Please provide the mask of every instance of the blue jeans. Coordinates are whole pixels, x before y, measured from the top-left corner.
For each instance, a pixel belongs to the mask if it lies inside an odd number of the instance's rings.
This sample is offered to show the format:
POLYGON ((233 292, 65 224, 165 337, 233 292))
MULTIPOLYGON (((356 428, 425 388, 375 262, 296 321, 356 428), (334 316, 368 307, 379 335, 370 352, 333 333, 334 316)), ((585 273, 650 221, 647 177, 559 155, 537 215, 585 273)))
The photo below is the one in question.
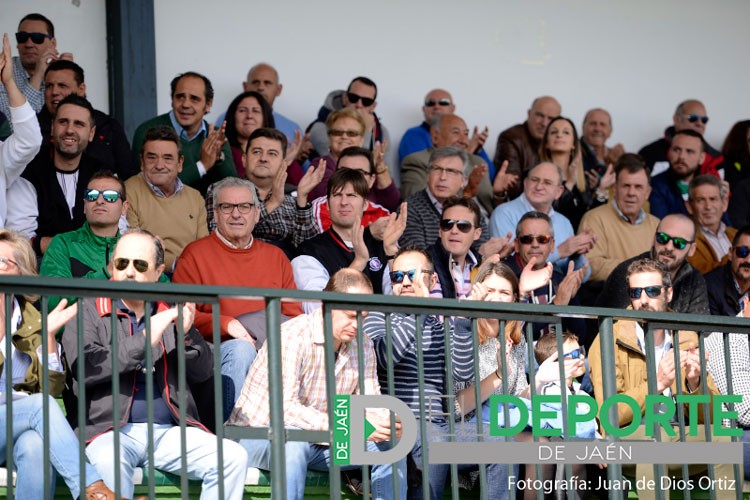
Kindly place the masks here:
POLYGON ((233 408, 241 393, 241 390, 248 372, 257 354, 255 347, 250 343, 242 339, 232 339, 221 343, 220 351, 221 355, 221 368, 224 406, 223 409, 223 415, 225 422, 228 418, 233 408))
MULTIPOLYGON (((299 441, 288 441, 285 446, 287 499, 300 500, 304 498, 305 483, 307 470, 327 471, 330 467, 330 447, 299 441)), ((266 440, 252 440, 244 439, 239 442, 248 453, 248 466, 270 471, 271 449, 271 442, 266 440)), ((373 499, 392 499, 393 495, 392 465, 372 465, 371 472, 372 487, 371 492, 373 499)), ((405 499, 407 486, 406 477, 406 458, 394 463, 398 476, 400 493, 398 498, 405 499)), ((376 443, 367 441, 367 451, 384 451, 390 448, 390 442, 382 442, 376 443)), ((360 468, 359 465, 342 466, 343 470, 360 468)))
MULTIPOLYGON (((506 499, 510 498, 508 479, 509 473, 516 470, 517 465, 499 464, 487 464, 486 468, 487 480, 487 497, 491 499, 506 499)), ((445 486, 450 468, 450 464, 429 464, 429 476, 430 498, 434 500, 442 500, 445 486)), ((423 422, 427 427, 428 442, 450 442, 448 435, 448 423, 423 422)), ((477 442, 476 431, 476 423, 455 423, 455 442, 477 442)), ((411 453, 418 468, 422 467, 422 457, 423 449, 421 439, 421 433, 418 432, 416 441, 411 453)), ((505 441, 504 437, 489 436, 489 426, 485 424, 484 429, 483 440, 488 442, 499 441, 505 441)), ((422 491, 424 484, 409 490, 409 498, 422 500, 422 491)), ((469 470, 478 468, 476 464, 463 464, 458 466, 458 470, 469 470)))
MULTIPOLYGON (((51 491, 44 493, 43 469, 43 407, 44 395, 35 394, 15 401, 12 405, 13 417, 13 435, 11 441, 6 434, 6 405, 0 405, 0 461, 4 461, 8 444, 12 444, 14 451, 14 461, 17 472, 16 487, 16 499, 33 499, 52 498, 54 489, 54 474, 50 468, 51 491)), ((79 467, 79 442, 64 416, 56 400, 49 396, 49 427, 51 435, 49 442, 49 450, 50 462, 63 478, 71 492, 73 498, 78 498, 81 491, 79 467)), ((94 467, 87 463, 85 468, 87 486, 101 479, 94 467)))
MULTIPOLYGON (((148 428, 146 423, 125 424, 120 429, 120 471, 115 470, 114 432, 109 431, 96 437, 87 447, 86 452, 90 460, 97 468, 107 486, 114 491, 116 473, 121 475, 121 497, 133 498, 133 472, 136 467, 148 468, 148 428)), ((201 500, 211 500, 219 498, 218 483, 219 485, 217 442, 216 436, 195 427, 186 427, 186 440, 187 474, 190 479, 202 480, 201 500)), ((180 428, 170 424, 154 424, 153 442, 154 448, 154 468, 180 475, 182 462, 180 428)), ((247 467, 247 456, 244 450, 235 442, 223 439, 223 450, 224 498, 238 500, 242 498, 247 467)))

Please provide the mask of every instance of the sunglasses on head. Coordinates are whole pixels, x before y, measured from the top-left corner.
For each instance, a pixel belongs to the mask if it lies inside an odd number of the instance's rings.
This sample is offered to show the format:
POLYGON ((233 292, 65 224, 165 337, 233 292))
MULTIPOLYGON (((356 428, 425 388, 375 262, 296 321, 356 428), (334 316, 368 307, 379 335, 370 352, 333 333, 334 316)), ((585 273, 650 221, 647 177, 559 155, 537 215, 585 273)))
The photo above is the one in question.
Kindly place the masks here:
POLYGON ((734 254, 739 258, 744 258, 748 257, 749 254, 750 256, 750 247, 746 246, 739 246, 734 248, 734 254))
MULTIPOLYGON (((390 271, 389 275, 392 283, 395 284, 399 284, 403 283, 404 279, 407 275, 409 279, 413 284, 417 270, 415 269, 404 271, 390 271)), ((426 274, 432 274, 433 271, 422 270, 422 272, 426 274)))
POLYGON ((538 244, 545 244, 549 243, 552 238, 552 235, 539 235, 535 236, 531 235, 525 235, 518 237, 519 243, 526 245, 532 244, 535 239, 538 244))
POLYGON ((112 203, 116 203, 121 197, 121 193, 115 190, 105 190, 101 191, 96 189, 86 189, 84 192, 84 199, 89 202, 96 202, 101 194, 105 202, 112 203))
POLYGON ((704 115, 692 114, 687 114, 685 115, 690 123, 695 123, 699 121, 700 121, 704 124, 705 124, 709 121, 709 117, 704 115))
POLYGON ((48 38, 52 39, 53 37, 49 35, 44 33, 34 32, 16 32, 15 36, 17 43, 22 44, 27 42, 30 37, 32 42, 37 45, 41 44, 48 38))
POLYGON ((634 287, 629 287, 628 289, 629 297, 632 299, 639 299, 641 296, 644 290, 649 298, 656 298, 660 296, 663 288, 666 288, 662 285, 660 286, 634 287))
POLYGON ((687 245, 694 242, 678 237, 673 237, 663 232, 657 232, 655 238, 657 243, 661 245, 665 245, 671 240, 673 243, 673 245, 676 249, 681 250, 685 249, 687 245))
POLYGON ((582 345, 580 347, 564 354, 564 358, 580 359, 585 357, 585 349, 582 345))
POLYGON ((352 92, 347 92, 347 99, 351 104, 355 104, 361 100, 364 107, 368 107, 374 104, 375 98, 364 97, 352 92))
POLYGON ((455 225, 461 233, 469 233, 474 226, 470 221, 464 220, 446 219, 440 220, 440 229, 445 232, 451 231, 455 225))
MULTIPOLYGON (((143 273, 147 271, 149 267, 149 263, 147 261, 140 259, 132 259, 133 266, 137 272, 143 273)), ((123 258, 115 258, 114 261, 114 267, 119 271, 124 271, 131 264, 131 259, 123 258)))
POLYGON ((437 100, 433 99, 429 99, 425 100, 425 103, 424 103, 426 107, 433 107, 437 105, 442 106, 444 107, 449 106, 452 104, 450 100, 446 98, 445 98, 437 100))

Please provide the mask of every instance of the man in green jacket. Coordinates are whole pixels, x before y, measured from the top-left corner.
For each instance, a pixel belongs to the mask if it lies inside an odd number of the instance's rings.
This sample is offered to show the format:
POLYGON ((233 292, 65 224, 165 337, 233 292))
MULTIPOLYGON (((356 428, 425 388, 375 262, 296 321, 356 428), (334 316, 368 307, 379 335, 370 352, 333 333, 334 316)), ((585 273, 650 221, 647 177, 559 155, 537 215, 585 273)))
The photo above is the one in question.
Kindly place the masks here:
POLYGON ((211 110, 214 94, 212 84, 208 78, 196 72, 188 72, 177 75, 171 82, 172 109, 169 113, 157 116, 141 124, 135 131, 132 143, 134 154, 140 155, 146 131, 155 126, 165 125, 174 128, 180 137, 182 152, 184 156, 183 169, 179 178, 186 184, 198 190, 205 197, 208 186, 228 176, 236 176, 236 169, 232 159, 232 154, 224 133, 224 125, 216 130, 203 119, 211 110))

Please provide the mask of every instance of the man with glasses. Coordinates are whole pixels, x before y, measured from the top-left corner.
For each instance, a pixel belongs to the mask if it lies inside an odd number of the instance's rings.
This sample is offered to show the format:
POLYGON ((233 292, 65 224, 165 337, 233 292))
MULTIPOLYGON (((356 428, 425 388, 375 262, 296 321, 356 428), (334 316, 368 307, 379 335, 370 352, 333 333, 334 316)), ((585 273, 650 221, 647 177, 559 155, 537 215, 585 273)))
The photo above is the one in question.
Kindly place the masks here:
MULTIPOLYGON (((229 177, 214 186, 214 211, 217 228, 209 235, 190 243, 183 251, 177 263, 173 278, 173 282, 209 285, 296 289, 291 264, 282 249, 254 238, 252 232, 260 217, 260 209, 255 186, 248 180, 229 177)), ((226 418, 238 397, 247 372, 260 346, 266 338, 265 323, 265 304, 263 300, 247 300, 240 298, 221 298, 219 304, 221 313, 219 317, 224 395, 224 417, 226 418)), ((207 341, 213 341, 213 317, 211 304, 198 304, 194 324, 207 341)), ((281 311, 286 318, 302 314, 301 306, 295 302, 282 302, 281 311)))
MULTIPOLYGON (((469 129, 462 117, 452 114, 444 114, 436 118, 436 122, 432 124, 430 133, 434 147, 408 155, 401 164, 401 192, 406 199, 426 187, 429 168, 430 155, 436 148, 449 147, 459 148, 466 152, 469 156, 472 167, 468 183, 463 189, 463 195, 470 198, 474 197, 486 214, 490 214, 495 205, 493 198, 493 187, 486 160, 471 151, 476 148, 469 136, 469 129)), ((503 180, 507 177, 505 169, 503 171, 503 180)), ((517 178, 507 182, 518 182, 517 178)))
POLYGON ((383 144, 387 143, 386 158, 386 164, 391 166, 391 172, 397 185, 401 185, 395 168, 397 159, 396 148, 392 145, 388 131, 374 112, 377 105, 377 86, 373 80, 364 76, 358 76, 351 81, 346 91, 336 90, 328 94, 323 105, 319 110, 317 119, 307 127, 313 147, 319 156, 327 156, 329 147, 328 136, 326 125, 326 118, 332 112, 347 107, 355 110, 361 115, 365 122, 364 147, 373 150, 377 142, 383 144))
MULTIPOLYGON (((111 170, 124 180, 139 172, 134 160, 128 139, 122 126, 116 119, 101 111, 94 109, 94 117, 96 128, 96 133, 93 140, 88 144, 86 152, 99 163, 100 168, 106 168, 111 170)), ((44 74, 44 86, 45 104, 37 115, 45 144, 49 143, 53 117, 61 100, 72 93, 85 97, 87 88, 84 78, 84 70, 76 62, 61 59, 53 62, 48 66, 44 74)))
POLYGON ((609 203, 592 209, 583 215, 579 228, 579 234, 587 230, 596 235, 596 240, 591 250, 587 255, 591 270, 591 281, 603 283, 618 264, 625 260, 647 251, 650 247, 650 241, 659 222, 657 218, 645 212, 644 205, 651 191, 649 173, 641 156, 630 153, 621 156, 615 168, 616 176, 613 199, 609 203))
MULTIPOLYGON (((22 17, 15 35, 19 56, 12 58, 13 79, 20 90, 35 112, 39 112, 44 104, 44 74, 47 67, 51 62, 60 59, 73 60, 73 54, 67 53, 58 53, 53 23, 40 13, 32 13, 22 17)), ((0 84, 0 113, 10 117, 10 107, 6 87, 0 84)))
MULTIPOLYGON (((468 156, 464 149, 452 146, 435 148, 429 155, 426 187, 412 195, 408 200, 408 217, 407 226, 400 240, 401 246, 410 245, 426 249, 438 239, 440 222, 443 210, 443 203, 448 199, 459 195, 468 183, 468 173, 472 167, 468 156)), ((482 255, 496 253, 501 245, 490 245, 481 252, 479 246, 484 244, 489 240, 486 217, 482 216, 479 221, 482 232, 479 239, 471 246, 482 255)))
MULTIPOLYGON (((673 125, 665 129, 664 137, 645 146, 638 152, 645 160, 653 177, 667 170, 672 162, 668 157, 668 152, 675 133, 685 130, 692 130, 704 137, 706 126, 709 120, 705 107, 701 101, 690 99, 680 103, 677 107, 673 116, 673 125)), ((699 173, 717 175, 722 168, 724 159, 721 152, 704 142, 705 148, 705 157, 701 160, 699 173)))
MULTIPOLYGON (((710 374, 705 381, 701 376, 701 367, 708 359, 707 353, 698 350, 698 337, 695 331, 675 331, 664 329, 645 330, 641 322, 621 319, 613 324, 614 362, 616 375, 604 374, 599 336, 594 340, 589 353, 589 367, 595 395, 599 408, 604 402, 603 381, 605 377, 615 378, 617 394, 626 394, 637 401, 641 409, 647 407, 646 398, 650 393, 647 380, 651 375, 647 368, 647 357, 654 359, 656 366, 656 393, 673 399, 678 395, 678 383, 683 394, 703 394, 705 384, 708 395, 717 395, 718 391, 710 374), (646 335, 653 336, 653 352, 647 350, 646 335)), ((673 291, 671 273, 663 263, 649 258, 640 258, 629 263, 626 272, 628 307, 637 311, 668 312, 673 291)), ((635 475, 639 498, 655 499, 655 488, 647 488, 648 481, 654 481, 654 467, 650 462, 633 466, 622 466, 627 475, 635 475)), ((732 484, 742 485, 742 478, 735 484, 732 464, 714 465, 714 478, 718 480, 714 488, 717 498, 735 498, 735 489, 732 484)), ((685 404, 684 415, 697 415, 697 422, 690 419, 689 425, 696 430, 685 437, 686 442, 706 442, 708 426, 704 419, 704 408, 699 407, 696 413, 690 414, 685 404)), ((634 418, 632 405, 618 404, 618 427, 630 426, 634 418)), ((681 440, 677 420, 672 420, 672 436, 661 430, 661 439, 666 442, 677 442, 681 440)), ((632 427, 627 439, 648 440, 646 425, 632 427)), ((671 476, 680 476, 682 464, 667 464, 665 472, 671 476)), ((706 472, 706 465, 690 464, 688 468, 690 476, 706 472)), ((729 442, 732 438, 712 436, 710 442, 729 442)), ((654 484, 660 485, 661 478, 657 478, 654 484)))
POLYGON ((80 228, 85 221, 84 208, 84 191, 93 174, 100 169, 97 162, 85 153, 86 148, 93 139, 96 132, 93 107, 86 99, 75 94, 70 94, 59 103, 52 127, 53 146, 43 149, 27 167, 22 176, 32 184, 36 191, 38 210, 38 227, 32 244, 37 255, 43 255, 54 235, 80 228))
MULTIPOLYGON (((83 194, 83 211, 86 219, 83 225, 78 229, 56 235, 51 241, 41 262, 40 275, 68 278, 92 277, 96 273, 104 269, 109 262, 116 243, 120 235, 118 224, 128 211, 129 203, 126 199, 126 189, 124 183, 108 170, 96 172, 91 178, 83 194)), ((50 308, 54 308, 62 297, 50 297, 50 308)), ((68 302, 71 303, 76 299, 68 297, 68 302)))
MULTIPOLYGON (((384 271, 388 262, 398 250, 398 240, 401 236, 407 223, 405 206, 402 206, 400 217, 395 213, 388 216, 388 222, 381 241, 374 238, 369 228, 365 228, 361 223, 369 191, 367 181, 361 171, 345 168, 335 171, 328 181, 327 190, 327 198, 331 221, 331 227, 321 234, 304 242, 298 249, 297 255, 292 261, 295 281, 299 289, 319 291, 323 289, 331 276, 340 269, 348 267, 364 273, 371 280, 375 294, 383 292, 384 271)), ((304 303, 304 309, 308 313, 319 307, 319 303, 304 303)))
POLYGON ((688 190, 688 200, 686 207, 696 224, 696 252, 688 261, 704 275, 727 262, 733 239, 737 230, 728 226, 722 220, 728 207, 729 199, 729 193, 719 178, 711 175, 698 175, 691 180, 688 190))
MULTIPOLYGON (((372 312, 365 318, 363 326, 365 334, 373 340, 378 362, 378 374, 382 391, 387 394, 391 391, 411 409, 419 422, 427 427, 427 435, 430 442, 450 441, 448 419, 453 418, 453 403, 446 396, 453 394, 453 387, 446 387, 446 349, 450 349, 451 365, 454 382, 467 382, 473 378, 472 346, 471 328, 460 328, 455 331, 437 315, 410 315, 397 312, 390 314, 391 349, 387 340, 386 315, 381 312, 372 312), (418 318, 421 322, 422 351, 418 353, 415 347, 418 318), (387 366, 393 364, 393 387, 388 385, 387 366), (420 391, 416 382, 421 375, 424 381, 424 397, 420 397, 420 391)), ((425 250, 413 247, 402 247, 395 256, 389 274, 394 296, 428 298, 437 281, 431 257, 425 250)), ((435 500, 442 499, 449 469, 448 464, 430 464, 428 472, 428 481, 420 484, 410 484, 410 498, 422 498, 422 488, 429 488, 429 498, 435 500)), ((488 494, 487 498, 500 499, 509 498, 508 473, 511 466, 503 464, 494 464, 486 466, 488 494)), ((454 441, 477 443, 476 426, 456 423, 454 441)), ((421 440, 421 433, 417 433, 416 442, 411 452, 418 468, 422 468, 422 457, 430 446, 421 440)), ((505 441, 502 437, 490 436, 486 425, 482 441, 505 441)), ((459 470, 476 469, 477 465, 458 465, 459 470)))
MULTIPOLYGON (((223 473, 225 498, 242 499, 248 456, 236 442, 223 440, 223 468, 219 469, 216 437, 199 421, 195 401, 190 388, 192 384, 204 382, 212 377, 213 359, 212 350, 193 324, 195 304, 185 304, 182 309, 182 324, 178 326, 178 309, 162 302, 125 299, 87 298, 82 301, 83 331, 78 332, 78 323, 75 319, 68 323, 63 339, 63 346, 73 379, 72 392, 79 396, 79 384, 85 384, 86 426, 77 431, 87 442, 86 454, 108 487, 114 490, 116 477, 120 477, 121 493, 124 498, 133 498, 133 474, 136 467, 151 467, 180 475, 182 451, 186 454, 187 474, 203 481, 202 498, 219 498, 219 472, 223 473), (178 345, 184 346, 186 382, 182 396, 178 387, 178 345), (112 430, 115 404, 119 420, 119 471, 115 467, 115 436, 112 430), (186 421, 186 450, 181 448, 179 420, 182 415, 186 421), (153 382, 153 400, 146 401, 146 385, 149 375, 153 382), (153 366, 144 366, 147 347, 153 351, 153 366), (112 393, 112 377, 119 377, 120 395, 112 393), (77 379, 79 362, 84 364, 85 380, 77 379), (149 463, 148 443, 153 443, 153 463, 149 463), (149 411, 153 417, 153 436, 149 435, 149 411), (117 351, 112 350, 111 341, 116 334, 118 342, 117 351), (119 359, 118 372, 113 371, 113 357, 119 359), (78 359, 79 334, 84 356, 78 359), (146 315, 150 316, 149 328, 146 328, 146 315), (181 396, 185 397, 185 406, 180 404, 181 396)), ((158 238, 143 230, 133 230, 120 238, 112 255, 112 280, 120 282, 154 283, 164 271, 164 250, 158 238)), ((71 422, 75 429, 79 420, 75 418, 71 422)))
MULTIPOLYGON (((595 235, 589 229, 576 236, 570 222, 565 216, 554 210, 552 204, 563 192, 561 169, 552 163, 544 162, 530 169, 523 182, 523 192, 518 198, 499 206, 493 211, 490 222, 490 232, 493 237, 501 237, 512 234, 521 218, 526 212, 535 211, 548 215, 556 237, 554 250, 548 257, 548 261, 553 263, 561 273, 567 273, 569 261, 573 261, 575 269, 582 269, 587 261, 585 256, 592 248, 596 240, 595 235)), ((587 266, 585 280, 591 272, 587 266)))
POLYGON ((183 168, 184 157, 181 152, 179 138, 173 128, 165 126, 159 126, 148 130, 145 135, 141 157, 141 173, 128 179, 125 185, 128 189, 130 208, 127 214, 127 225, 132 228, 140 228, 145 229, 161 238, 165 247, 165 264, 169 275, 183 249, 191 242, 209 235, 206 220, 206 210, 203 198, 198 191, 186 185, 178 177, 183 168))
POLYGON ((622 262, 612 271, 595 303, 601 307, 624 308, 629 304, 626 277, 628 267, 631 263, 641 259, 650 258, 658 261, 665 265, 671 276, 672 290, 670 307, 674 312, 683 313, 709 314, 709 308, 705 281, 701 273, 691 266, 687 259, 695 253, 695 225, 689 217, 681 214, 666 215, 660 222, 655 233, 651 250, 622 262))
MULTIPOLYGON (((527 112, 527 119, 523 124, 518 124, 503 131, 498 137, 494 160, 494 164, 499 173, 504 161, 508 162, 508 172, 525 178, 528 171, 539 163, 539 147, 547 126, 553 118, 561 115, 561 106, 555 98, 550 96, 542 96, 535 99, 527 112)), ((508 199, 514 199, 521 190, 522 186, 516 185, 510 188, 504 196, 508 199)))
POLYGON ((733 316, 738 314, 742 309, 743 300, 749 295, 750 285, 750 226, 743 226, 735 235, 727 256, 728 262, 705 275, 705 280, 708 291, 708 299, 711 315, 718 315, 733 316))

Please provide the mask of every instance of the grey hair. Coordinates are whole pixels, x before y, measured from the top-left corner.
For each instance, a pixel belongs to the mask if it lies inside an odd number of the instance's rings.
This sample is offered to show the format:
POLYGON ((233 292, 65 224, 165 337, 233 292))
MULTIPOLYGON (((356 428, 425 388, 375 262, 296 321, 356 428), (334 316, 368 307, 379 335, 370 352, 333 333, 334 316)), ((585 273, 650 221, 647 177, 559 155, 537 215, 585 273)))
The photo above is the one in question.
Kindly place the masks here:
POLYGON ((214 210, 218 210, 219 199, 221 190, 232 187, 243 187, 249 190, 252 194, 254 204, 259 205, 259 199, 258 199, 256 186, 249 180, 236 177, 227 177, 217 182, 212 185, 213 199, 213 206, 214 210))
POLYGON ((519 220, 516 226, 515 233, 517 238, 520 233, 522 224, 527 220, 542 220, 546 222, 550 228, 549 232, 551 237, 554 238, 554 228, 551 219, 548 215, 541 212, 535 211, 529 211, 524 214, 519 220))
POLYGON ((149 231, 141 228, 132 228, 125 232, 119 239, 115 246, 114 250, 111 255, 110 260, 113 260, 115 255, 117 254, 117 248, 122 240, 127 236, 136 235, 141 235, 150 238, 154 246, 154 257, 155 267, 157 268, 164 264, 165 255, 165 251, 161 240, 149 231))
POLYGON ((464 177, 468 177, 473 167, 470 162, 468 154, 462 149, 452 146, 445 146, 447 147, 436 148, 431 154, 428 163, 430 169, 436 161, 443 158, 454 157, 458 157, 462 160, 464 167, 463 169, 464 173, 464 177))

